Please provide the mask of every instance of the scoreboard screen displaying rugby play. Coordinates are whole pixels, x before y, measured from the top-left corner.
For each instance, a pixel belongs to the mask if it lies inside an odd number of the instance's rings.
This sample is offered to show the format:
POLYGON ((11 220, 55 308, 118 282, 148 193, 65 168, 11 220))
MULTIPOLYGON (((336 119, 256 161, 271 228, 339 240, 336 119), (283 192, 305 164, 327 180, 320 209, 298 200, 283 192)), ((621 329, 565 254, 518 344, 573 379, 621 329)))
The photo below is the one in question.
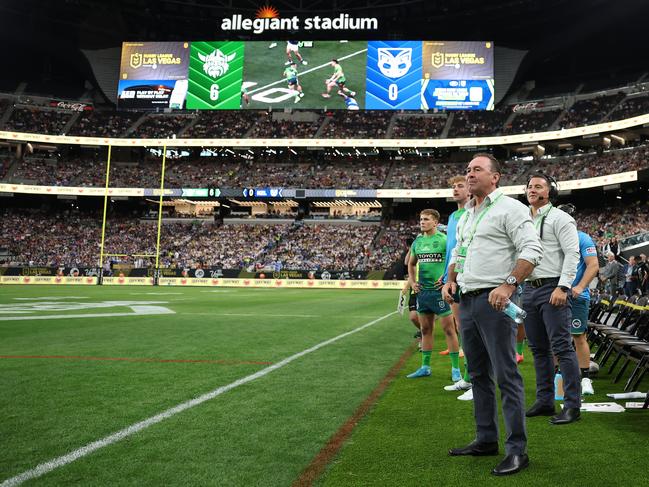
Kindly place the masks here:
POLYGON ((123 42, 118 90, 118 107, 125 109, 258 109, 295 107, 308 109, 455 110, 492 110, 494 105, 494 45, 488 41, 272 41, 123 42))

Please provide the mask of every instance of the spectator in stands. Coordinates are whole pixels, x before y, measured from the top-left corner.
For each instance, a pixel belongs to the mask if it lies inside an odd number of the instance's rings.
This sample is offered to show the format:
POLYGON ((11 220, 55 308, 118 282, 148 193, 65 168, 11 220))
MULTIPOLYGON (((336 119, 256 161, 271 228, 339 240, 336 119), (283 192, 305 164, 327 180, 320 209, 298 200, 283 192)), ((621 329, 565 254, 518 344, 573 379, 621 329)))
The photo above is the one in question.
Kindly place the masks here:
POLYGON ((603 284, 607 294, 612 294, 616 293, 619 287, 619 275, 622 265, 617 261, 613 252, 610 251, 606 254, 607 258, 607 263, 604 267, 600 269, 599 275, 600 280, 603 284))
POLYGON ((639 286, 641 294, 645 295, 648 294, 649 288, 649 263, 645 254, 640 254, 637 264, 638 268, 639 286))
POLYGON ((639 269, 636 264, 639 259, 639 256, 630 256, 624 272, 625 276, 624 291, 626 296, 630 297, 636 294, 640 280, 639 277, 639 269))

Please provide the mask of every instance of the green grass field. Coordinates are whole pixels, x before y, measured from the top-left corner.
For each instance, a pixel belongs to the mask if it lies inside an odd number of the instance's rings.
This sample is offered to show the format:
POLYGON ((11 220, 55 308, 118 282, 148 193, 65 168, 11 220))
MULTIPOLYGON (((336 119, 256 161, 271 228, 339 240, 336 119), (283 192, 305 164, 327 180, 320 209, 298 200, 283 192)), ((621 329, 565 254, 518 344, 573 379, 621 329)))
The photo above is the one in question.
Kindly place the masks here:
MULTIPOLYGON (((291 485, 412 345, 412 327, 403 316, 392 314, 397 296, 388 291, 372 291, 106 287, 0 286, 0 482, 31 471, 38 465, 55 459, 54 468, 24 485, 248 485, 280 486, 291 485), (124 429, 148 420, 139 430, 131 434, 124 429), (60 458, 75 451, 80 457, 74 461, 60 458), (149 420, 168 410, 167 417, 149 420), (77 451, 90 444, 92 452, 77 451)), ((441 485, 469 481, 503 483, 487 474, 498 458, 452 459, 445 455, 449 446, 459 446, 474 437, 471 404, 457 401, 454 394, 442 390, 449 376, 448 359, 434 354, 433 377, 408 381, 404 376, 418 366, 418 354, 412 356, 383 396, 358 425, 317 484, 324 485, 441 485)), ((551 428, 543 418, 528 422, 531 468, 515 478, 516 485, 626 485, 647 483, 648 411, 630 411, 620 414, 587 414, 579 424, 551 428)), ((603 393, 622 390, 605 377, 595 382, 596 402, 605 400, 603 393)), ((529 352, 522 368, 530 401, 532 397, 533 374, 529 352)), ((436 350, 442 346, 438 333, 436 350)))
MULTIPOLYGON (((286 42, 278 42, 276 47, 269 49, 270 42, 246 42, 243 83, 256 83, 248 88, 251 98, 250 104, 245 108, 280 108, 291 107, 303 109, 310 108, 346 109, 344 100, 336 94, 336 90, 331 90, 331 98, 325 99, 320 95, 326 91, 325 80, 333 74, 333 68, 328 64, 333 57, 339 59, 347 80, 346 86, 356 93, 356 99, 361 109, 365 106, 366 63, 367 41, 359 41, 341 42, 337 41, 314 41, 313 47, 302 47, 299 52, 309 64, 305 66, 298 63, 299 80, 305 96, 296 104, 293 96, 288 96, 285 100, 277 102, 261 101, 257 99, 268 90, 280 89, 286 92, 287 84, 283 76, 286 60, 286 42)), ((284 92, 277 91, 266 96, 270 99, 282 98, 284 92)), ((297 63, 297 58, 293 54, 293 58, 297 63)))

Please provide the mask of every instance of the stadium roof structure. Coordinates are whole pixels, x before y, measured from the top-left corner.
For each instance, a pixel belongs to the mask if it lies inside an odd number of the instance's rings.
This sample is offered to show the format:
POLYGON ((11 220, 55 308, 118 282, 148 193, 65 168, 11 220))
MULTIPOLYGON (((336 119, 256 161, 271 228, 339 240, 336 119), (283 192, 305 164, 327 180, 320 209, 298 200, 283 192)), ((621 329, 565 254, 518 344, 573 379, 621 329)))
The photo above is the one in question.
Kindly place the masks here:
MULTIPOLYGON (((598 79, 611 79, 648 70, 644 58, 636 54, 644 39, 649 11, 649 3, 631 0, 612 2, 604 0, 549 0, 542 2, 530 0, 364 0, 260 0, 254 1, 208 0, 116 0, 109 2, 97 0, 71 0, 55 2, 43 0, 17 0, 0 3, 0 39, 3 43, 3 62, 12 69, 3 71, 0 87, 16 87, 19 82, 34 82, 50 88, 52 94, 70 87, 96 83, 82 51, 119 47, 123 41, 162 41, 235 38, 243 40, 277 39, 278 33, 268 32, 261 35, 221 32, 219 26, 224 17, 238 13, 253 17, 260 8, 267 5, 276 9, 281 17, 348 13, 355 16, 371 16, 378 19, 378 29, 374 31, 319 31, 312 34, 316 39, 392 39, 427 39, 434 33, 435 38, 446 40, 493 40, 497 45, 529 52, 519 72, 519 82, 534 79, 541 85, 598 79)), ((286 31, 284 37, 296 35, 286 31)))

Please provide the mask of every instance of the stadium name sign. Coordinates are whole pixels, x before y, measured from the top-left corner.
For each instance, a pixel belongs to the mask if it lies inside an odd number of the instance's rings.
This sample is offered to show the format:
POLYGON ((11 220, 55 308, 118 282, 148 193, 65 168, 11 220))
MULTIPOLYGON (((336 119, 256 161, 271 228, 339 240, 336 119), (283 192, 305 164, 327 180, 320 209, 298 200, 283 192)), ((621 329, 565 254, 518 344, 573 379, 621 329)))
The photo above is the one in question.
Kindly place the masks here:
POLYGON ((308 18, 302 20, 296 16, 284 18, 243 18, 241 14, 236 14, 229 18, 223 18, 221 25, 221 30, 226 31, 251 31, 255 34, 261 34, 267 31, 294 31, 303 30, 307 31, 318 30, 378 30, 378 19, 367 17, 351 17, 347 14, 341 14, 335 18, 317 16, 308 18))

